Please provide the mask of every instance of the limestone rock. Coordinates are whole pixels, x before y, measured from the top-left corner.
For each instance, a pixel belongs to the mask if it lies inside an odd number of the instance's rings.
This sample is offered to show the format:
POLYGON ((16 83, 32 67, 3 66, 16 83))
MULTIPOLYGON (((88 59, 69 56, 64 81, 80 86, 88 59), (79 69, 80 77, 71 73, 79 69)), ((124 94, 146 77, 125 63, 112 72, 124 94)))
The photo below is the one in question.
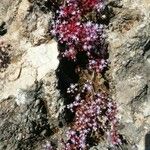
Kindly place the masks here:
MULTIPOLYGON (((0 149, 5 150, 41 150, 46 141, 50 141, 58 150, 61 150, 61 138, 67 138, 63 135, 67 129, 67 122, 65 116, 65 109, 64 100, 61 95, 60 90, 57 89, 58 85, 58 80, 56 70, 59 64, 58 56, 57 43, 50 34, 50 24, 52 17, 51 6, 50 0, 0 0, 0 43, 3 42, 7 45, 4 49, 0 49, 0 149)), ((118 107, 119 131, 123 136, 128 144, 122 146, 122 150, 149 150, 149 143, 150 119, 150 111, 149 107, 150 103, 150 47, 150 0, 108 0, 106 3, 108 7, 107 11, 112 11, 108 15, 112 13, 108 21, 107 31, 109 47, 110 73, 112 77, 110 85, 113 99, 117 102, 118 107)), ((116 150, 121 148, 112 148, 106 143, 102 141, 97 145, 92 147, 91 150, 116 150)), ((65 68, 60 68, 60 71, 63 76, 61 83, 67 76, 64 72, 65 68)))
POLYGON ((122 0, 119 7, 110 6, 115 13, 115 17, 111 18, 110 26, 108 32, 110 48, 110 55, 111 67, 112 81, 113 97, 117 101, 119 108, 119 112, 118 117, 120 118, 120 122, 125 126, 120 132, 128 139, 130 143, 135 144, 139 150, 145 150, 145 139, 146 133, 150 130, 149 125, 150 127, 149 116, 150 94, 149 90, 150 88, 150 65, 149 60, 150 48, 149 44, 150 32, 150 22, 149 18, 150 14, 150 0, 138 1, 122 0))
POLYGON ((61 119, 60 117, 63 113, 64 109, 63 100, 57 87, 57 80, 55 71, 59 65, 57 45, 56 41, 51 39, 49 32, 49 22, 51 18, 51 10, 42 11, 39 7, 45 7, 32 4, 27 0, 4 1, 2 0, 0 4, 4 9, 0 9, 0 43, 5 43, 4 46, 0 44, 0 100, 0 149, 4 150, 32 149, 42 149, 42 145, 51 134, 53 134, 53 129, 59 126, 61 119), (7 29, 7 32, 1 34, 4 26, 3 23, 7 29))

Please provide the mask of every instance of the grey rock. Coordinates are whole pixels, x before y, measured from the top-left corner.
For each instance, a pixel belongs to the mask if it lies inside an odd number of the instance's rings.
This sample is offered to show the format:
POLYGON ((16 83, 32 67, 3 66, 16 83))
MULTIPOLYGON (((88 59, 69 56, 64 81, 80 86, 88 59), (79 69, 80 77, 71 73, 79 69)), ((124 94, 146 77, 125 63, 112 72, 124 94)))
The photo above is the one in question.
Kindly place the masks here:
POLYGON ((43 101, 38 93, 40 89, 37 89, 37 85, 35 91, 33 91, 32 87, 28 92, 33 96, 31 101, 23 106, 18 106, 15 102, 13 98, 7 99, 1 102, 0 107, 1 108, 0 113, 0 123, 1 121, 0 128, 1 128, 0 133, 1 134, 0 141, 0 145, 2 145, 6 148, 3 149, 10 149, 11 147, 14 149, 31 149, 31 147, 34 147, 34 142, 37 142, 33 139, 43 139, 43 136, 40 136, 40 133, 42 133, 44 129, 46 133, 47 131, 47 134, 51 134, 51 130, 49 125, 48 122, 47 115, 46 110, 45 112, 46 107, 43 102, 43 101), (40 99, 40 112, 36 112, 34 106, 36 99, 40 99), (6 143, 9 141, 9 144, 6 143), (31 93, 32 90, 32 95, 31 93))
POLYGON ((149 118, 149 111, 148 107, 150 103, 150 94, 149 90, 150 80, 150 64, 148 63, 147 56, 150 50, 149 44, 150 32, 150 23, 149 19, 150 13, 150 7, 149 2, 145 0, 141 3, 136 2, 132 1, 127 1, 123 0, 119 3, 123 6, 119 8, 117 7, 111 6, 115 13, 115 17, 111 21, 111 25, 108 31, 109 40, 110 48, 110 54, 112 81, 111 87, 113 90, 113 98, 117 101, 119 110, 118 114, 119 120, 124 126, 120 131, 126 138, 129 143, 136 144, 138 150, 145 150, 145 138, 146 134, 150 129, 148 126, 150 125, 149 118))
MULTIPOLYGON (((62 150, 60 142, 62 138, 66 138, 65 133, 67 129, 67 123, 65 113, 64 99, 61 96, 60 92, 57 88, 58 80, 55 71, 57 69, 59 62, 57 58, 58 54, 57 45, 56 41, 54 41, 49 33, 49 24, 52 18, 52 11, 55 7, 51 5, 50 0, 0 0, 0 34, 2 35, 1 40, 11 45, 11 48, 5 50, 11 57, 10 61, 6 67, 0 71, 0 149, 5 150, 25 150, 41 150, 43 145, 47 140, 52 142, 56 146, 58 150, 62 150), (3 34, 2 32, 7 29, 7 31, 3 34)), ((111 15, 109 24, 107 31, 109 45, 110 61, 110 75, 112 75, 112 79, 110 84, 113 99, 117 102, 118 106, 119 133, 123 135, 127 142, 127 144, 113 148, 102 140, 97 146, 93 146, 90 150, 115 150, 119 149, 126 150, 147 150, 144 144, 150 129, 150 113, 149 109, 150 101, 150 46, 150 23, 149 19, 150 13, 150 5, 149 0, 138 1, 124 0, 108 0, 106 4, 113 14, 111 15)))

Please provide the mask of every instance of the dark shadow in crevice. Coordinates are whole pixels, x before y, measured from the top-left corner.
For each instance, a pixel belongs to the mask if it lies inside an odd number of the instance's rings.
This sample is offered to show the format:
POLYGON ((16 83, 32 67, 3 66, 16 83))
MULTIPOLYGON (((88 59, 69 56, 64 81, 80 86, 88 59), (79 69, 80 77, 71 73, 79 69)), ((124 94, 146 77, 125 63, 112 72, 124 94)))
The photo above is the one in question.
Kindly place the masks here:
POLYGON ((145 150, 150 150, 150 132, 148 132, 145 136, 145 150))
MULTIPOLYGON (((59 89, 61 94, 64 99, 64 105, 70 104, 73 100, 67 93, 67 87, 68 89, 71 83, 76 83, 78 81, 79 77, 75 72, 76 65, 73 61, 69 61, 65 58, 61 58, 60 61, 60 63, 58 69, 57 68, 56 73, 58 80, 58 84, 57 88, 59 89)), ((69 123, 73 121, 74 115, 69 109, 65 108, 63 113, 61 114, 60 114, 59 118, 60 122, 59 123, 62 128, 65 123, 65 122, 69 123), (66 120, 64 121, 61 120, 66 120)))
POLYGON ((77 57, 76 63, 77 65, 78 66, 83 69, 86 69, 88 62, 88 57, 86 53, 84 52, 78 52, 77 57))
MULTIPOLYGON (((43 5, 40 7, 41 11, 44 11, 42 12, 46 13, 50 11, 53 11, 54 12, 59 9, 59 3, 55 2, 52 2, 52 0, 47 0, 49 1, 45 1, 43 5)), ((40 4, 41 3, 37 4, 40 5, 40 4)))
POLYGON ((50 13, 51 12, 56 13, 57 10, 59 10, 59 5, 60 7, 61 0, 48 0, 44 1, 38 0, 34 1, 36 0, 30 0, 28 1, 34 5, 31 5, 31 7, 35 6, 44 13, 47 14, 45 13, 50 13))
POLYGON ((150 49, 150 39, 148 40, 147 40, 144 46, 143 53, 144 56, 150 49))
MULTIPOLYGON (((72 83, 76 83, 78 81, 79 77, 76 73, 75 71, 76 65, 74 62, 70 61, 69 61, 65 58, 64 58, 60 60, 60 63, 58 69, 57 68, 56 73, 58 80, 58 88, 60 91, 63 97, 68 98, 67 94, 68 96, 67 92, 66 94, 67 89, 70 85, 72 83)), ((65 104, 68 104, 68 102, 65 102, 65 104)))
POLYGON ((100 18, 98 13, 97 18, 98 18, 97 21, 98 23, 102 24, 109 25, 111 18, 113 18, 115 15, 112 8, 107 6, 106 5, 102 11, 101 10, 100 18))
POLYGON ((0 36, 2 36, 6 34, 7 32, 6 23, 4 22, 3 21, 0 25, 0 36))

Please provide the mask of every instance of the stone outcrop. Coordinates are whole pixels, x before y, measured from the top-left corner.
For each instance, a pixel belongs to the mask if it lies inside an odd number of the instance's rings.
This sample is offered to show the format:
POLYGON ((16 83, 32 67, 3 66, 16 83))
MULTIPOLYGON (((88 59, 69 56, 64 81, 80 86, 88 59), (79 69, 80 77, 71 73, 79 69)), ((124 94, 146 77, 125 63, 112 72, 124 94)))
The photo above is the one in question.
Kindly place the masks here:
POLYGON ((46 6, 42 5, 39 6, 26 0, 4 1, 6 0, 0 2, 0 22, 0 35, 1 33, 0 42, 1 46, 0 55, 0 104, 0 149, 41 149, 43 144, 50 135, 53 134, 53 129, 59 126, 59 120, 61 123, 61 116, 63 116, 63 101, 57 88, 57 83, 58 81, 56 77, 55 71, 59 65, 58 56, 57 44, 55 40, 52 40, 49 34, 49 23, 52 16, 50 11, 47 11, 46 6))
MULTIPOLYGON (((52 17, 51 7, 48 0, 39 1, 37 0, 0 0, 0 44, 3 49, 0 49, 0 120, 0 149, 5 150, 33 149, 38 150, 42 149, 42 145, 47 141, 51 141, 54 146, 60 147, 60 141, 67 127, 64 111, 64 100, 58 88, 58 79, 56 73, 59 63, 58 56, 57 43, 50 34, 50 24, 52 17)), ((127 145, 121 148, 124 150, 149 150, 150 141, 149 135, 150 127, 150 111, 149 107, 150 103, 150 32, 150 0, 139 1, 125 0, 108 0, 106 4, 108 7, 107 11, 111 12, 109 23, 107 27, 107 31, 109 47, 110 75, 110 87, 113 99, 118 103, 119 131, 126 140, 127 145)), ((107 150, 107 144, 101 143, 90 150, 107 150)))
POLYGON ((142 150, 146 149, 145 147, 146 135, 149 131, 150 121, 150 108, 149 110, 150 100, 150 64, 149 60, 150 52, 150 22, 149 18, 150 14, 150 4, 148 0, 140 1, 121 0, 119 4, 115 4, 112 0, 109 4, 109 7, 113 9, 115 16, 111 19, 108 31, 108 39, 110 48, 110 56, 111 68, 112 82, 111 87, 114 99, 117 101, 119 108, 119 117, 121 125, 121 132, 127 139, 131 143, 136 145, 137 149, 142 150))

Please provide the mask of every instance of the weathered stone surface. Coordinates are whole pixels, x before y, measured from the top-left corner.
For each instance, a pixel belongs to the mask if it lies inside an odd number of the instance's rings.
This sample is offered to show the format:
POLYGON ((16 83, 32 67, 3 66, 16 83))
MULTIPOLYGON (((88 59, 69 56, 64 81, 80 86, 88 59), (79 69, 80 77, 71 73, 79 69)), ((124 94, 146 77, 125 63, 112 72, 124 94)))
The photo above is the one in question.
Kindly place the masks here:
MULTIPOLYGON (((67 128, 64 111, 64 102, 59 90, 57 89, 58 81, 55 71, 57 69, 59 62, 57 58, 58 55, 57 44, 52 38, 49 33, 49 24, 52 17, 52 14, 50 9, 49 0, 0 0, 0 41, 4 41, 9 48, 6 47, 6 55, 9 60, 9 64, 4 64, 5 68, 0 67, 0 149, 5 150, 33 149, 37 150, 41 150, 47 139, 49 141, 60 150, 62 149, 60 144, 62 137, 65 138, 64 134, 67 128)), ((117 101, 118 107, 118 116, 120 124, 119 131, 127 141, 129 145, 123 145, 122 150, 149 150, 144 144, 148 145, 148 139, 146 135, 150 130, 150 111, 149 107, 150 103, 150 33, 150 0, 144 0, 142 1, 138 0, 134 1, 130 0, 108 0, 108 6, 113 14, 111 17, 107 31, 108 37, 110 57, 110 73, 112 76, 110 87, 112 90, 112 98, 117 101)), ((107 143, 101 142, 100 144, 91 148, 91 150, 105 150, 110 149, 110 147, 107 143)), ((111 148, 112 150, 116 150, 120 148, 111 148)), ((0 57, 0 61, 5 57, 0 57)))
POLYGON ((53 132, 54 128, 58 127, 61 120, 61 116, 63 113, 63 100, 60 96, 59 90, 57 90, 57 80, 55 72, 59 64, 58 55, 57 44, 55 40, 52 40, 49 34, 49 22, 51 18, 51 11, 46 9, 43 12, 40 8, 44 6, 31 3, 27 0, 3 1, 0 1, 0 7, 4 7, 0 11, 0 36, 0 41, 6 45, 0 51, 1 56, 0 57, 0 136, 0 149, 4 150, 32 149, 42 149, 42 146, 53 132), (1 34, 1 33, 4 22, 8 31, 4 34, 1 34))
POLYGON ((135 1, 121 0, 119 7, 110 6, 113 10, 115 14, 115 18, 112 18, 108 32, 110 47, 110 55, 112 79, 113 98, 117 101, 119 108, 119 113, 118 115, 120 119, 120 123, 124 125, 124 126, 120 131, 126 138, 131 143, 135 144, 139 150, 145 150, 145 138, 146 134, 150 129, 149 115, 150 111, 149 107, 150 103, 150 91, 149 93, 150 85, 150 65, 149 60, 150 48, 149 44, 150 34, 150 22, 149 18, 150 14, 150 0, 140 1, 135 1))
POLYGON ((0 127, 1 128, 0 132, 1 136, 0 139, 0 143, 1 149, 31 149, 31 147, 35 147, 33 143, 39 142, 37 141, 45 138, 43 137, 51 134, 50 126, 49 126, 47 117, 46 106, 43 99, 42 98, 42 87, 41 83, 37 83, 32 87, 27 90, 21 91, 20 90, 20 95, 24 97, 25 100, 26 98, 26 104, 22 104, 18 106, 14 99, 15 99, 15 97, 11 97, 2 101, 0 105, 0 118, 1 122, 0 127), (45 135, 41 135, 41 134, 45 129, 45 135))

